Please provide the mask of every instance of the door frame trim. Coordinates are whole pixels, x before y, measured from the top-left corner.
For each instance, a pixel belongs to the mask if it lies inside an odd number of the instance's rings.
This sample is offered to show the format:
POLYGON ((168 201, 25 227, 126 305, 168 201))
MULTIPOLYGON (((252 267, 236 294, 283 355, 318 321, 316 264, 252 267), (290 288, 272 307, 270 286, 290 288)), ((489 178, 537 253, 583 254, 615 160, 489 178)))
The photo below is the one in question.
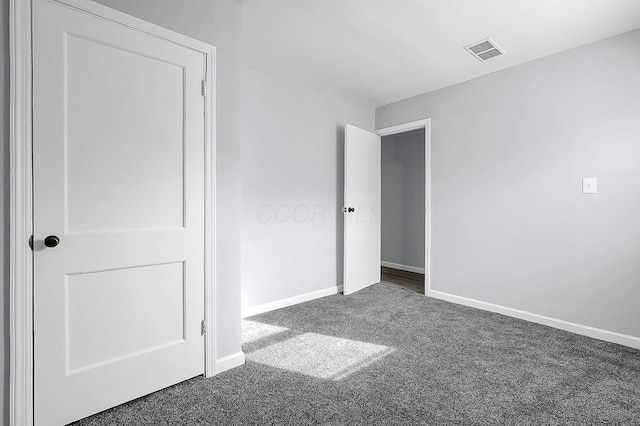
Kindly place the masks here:
MULTIPOLYGON (((10 237, 9 245, 10 327, 10 390, 9 417, 11 425, 33 425, 34 400, 33 283, 33 255, 28 242, 33 230, 32 175, 32 58, 31 51, 32 9, 30 0, 10 0, 9 10, 10 58, 10 237)), ((207 326, 205 337, 205 377, 211 377, 217 374, 216 366, 217 352, 216 344, 217 328, 215 314, 216 292, 215 262, 216 200, 215 196, 216 178, 216 47, 88 0, 48 0, 77 11, 98 17, 202 53, 205 58, 204 78, 207 82, 205 102, 205 222, 204 275, 205 319, 207 326)))
POLYGON ((382 137, 424 128, 425 130, 425 224, 425 236, 424 240, 425 246, 425 296, 429 296, 431 292, 431 119, 427 118, 380 129, 375 132, 378 136, 382 137))

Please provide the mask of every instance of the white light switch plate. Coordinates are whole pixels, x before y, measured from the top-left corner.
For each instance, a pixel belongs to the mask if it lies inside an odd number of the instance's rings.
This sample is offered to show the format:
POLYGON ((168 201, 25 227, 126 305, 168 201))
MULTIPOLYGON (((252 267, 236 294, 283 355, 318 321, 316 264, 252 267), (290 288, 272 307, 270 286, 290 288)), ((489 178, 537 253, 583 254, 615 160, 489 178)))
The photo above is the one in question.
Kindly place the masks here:
POLYGON ((596 178, 597 177, 590 177, 588 178, 583 178, 582 181, 582 193, 585 194, 593 194, 597 193, 596 178))

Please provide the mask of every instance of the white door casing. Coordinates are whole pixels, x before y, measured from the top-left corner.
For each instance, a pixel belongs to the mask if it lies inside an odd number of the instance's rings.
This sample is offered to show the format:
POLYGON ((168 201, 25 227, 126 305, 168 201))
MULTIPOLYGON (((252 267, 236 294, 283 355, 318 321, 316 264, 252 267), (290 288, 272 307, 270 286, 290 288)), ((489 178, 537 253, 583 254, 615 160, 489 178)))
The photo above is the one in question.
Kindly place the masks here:
POLYGON ((39 0, 33 1, 33 90, 34 376, 35 424, 64 424, 203 373, 205 357, 201 324, 205 307, 205 281, 213 278, 205 263, 205 243, 210 244, 211 219, 205 216, 205 207, 212 207, 206 176, 210 171, 210 124, 202 85, 213 59, 203 52, 56 2, 39 0), (60 240, 58 247, 44 247, 44 238, 55 234, 60 240))
POLYGON ((381 148, 380 137, 376 134, 348 124, 345 129, 344 187, 344 264, 343 291, 345 295, 350 294, 376 283, 380 282, 381 236, 381 148))

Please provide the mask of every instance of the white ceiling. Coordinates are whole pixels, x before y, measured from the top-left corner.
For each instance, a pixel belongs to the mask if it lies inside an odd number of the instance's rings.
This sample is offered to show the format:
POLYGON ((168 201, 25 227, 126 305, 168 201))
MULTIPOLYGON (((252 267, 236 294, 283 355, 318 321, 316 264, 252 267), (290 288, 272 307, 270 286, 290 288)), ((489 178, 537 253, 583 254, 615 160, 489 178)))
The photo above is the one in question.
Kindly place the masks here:
POLYGON ((495 71, 591 42, 640 28, 640 0, 243 0, 243 57, 247 64, 320 89, 369 105, 379 106, 474 78, 495 71), (507 53, 483 63, 470 55, 462 46, 490 37, 507 53))

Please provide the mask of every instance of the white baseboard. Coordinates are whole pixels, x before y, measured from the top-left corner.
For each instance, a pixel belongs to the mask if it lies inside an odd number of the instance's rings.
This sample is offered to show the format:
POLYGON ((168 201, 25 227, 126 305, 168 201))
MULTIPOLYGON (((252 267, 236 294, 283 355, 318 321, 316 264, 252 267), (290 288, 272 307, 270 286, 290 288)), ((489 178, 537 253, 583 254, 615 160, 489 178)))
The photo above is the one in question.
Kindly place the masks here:
POLYGON ((240 351, 239 352, 229 355, 223 357, 216 360, 216 374, 219 374, 223 372, 240 366, 245 363, 245 356, 244 352, 240 351))
POLYGON ((528 312, 489 303, 481 301, 434 290, 430 290, 429 296, 434 298, 501 314, 548 326, 581 335, 638 349, 640 349, 640 338, 615 332, 570 322, 528 312))
POLYGON ((288 298, 253 306, 242 308, 242 318, 246 318, 255 315, 294 305, 305 302, 324 297, 343 292, 343 285, 339 285, 311 292, 288 298))
POLYGON ((402 270, 404 271, 425 274, 425 268, 423 268, 411 266, 383 261, 381 261, 381 266, 394 269, 402 270))

